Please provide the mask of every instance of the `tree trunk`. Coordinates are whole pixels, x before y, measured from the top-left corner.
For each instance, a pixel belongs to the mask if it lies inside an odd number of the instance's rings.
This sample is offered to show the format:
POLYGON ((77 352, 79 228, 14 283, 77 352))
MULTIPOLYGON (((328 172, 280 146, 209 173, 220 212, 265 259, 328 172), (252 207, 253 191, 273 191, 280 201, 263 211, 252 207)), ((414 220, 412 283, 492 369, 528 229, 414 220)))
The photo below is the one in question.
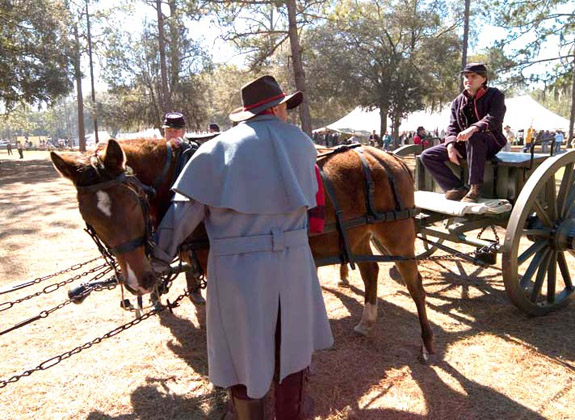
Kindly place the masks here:
POLYGON ((170 102, 173 107, 173 100, 171 93, 179 90, 179 82, 180 60, 181 53, 179 40, 180 41, 178 24, 177 13, 177 5, 175 0, 169 0, 170 16, 168 23, 169 33, 169 53, 170 75, 169 82, 170 102))
POLYGON ((574 129, 575 121, 575 57, 573 61, 572 74, 571 100, 571 107, 569 127, 569 133, 567 133, 568 141, 568 147, 573 147, 573 143, 575 135, 574 129))
MULTIPOLYGON (((462 45, 462 64, 461 69, 462 71, 467 63, 468 40, 469 38, 469 29, 470 7, 470 0, 465 0, 464 23, 464 29, 462 45)), ((460 90, 463 91, 463 82, 461 78, 460 83, 460 90)))
POLYGON ((75 39, 74 56, 74 75, 76 83, 77 95, 78 132, 79 149, 81 153, 86 151, 86 145, 84 121, 84 109, 82 87, 81 59, 80 56, 80 42, 77 24, 74 24, 74 35, 75 39))
POLYGON ((309 106, 306 93, 306 84, 302 58, 302 51, 297 30, 296 9, 296 0, 286 0, 286 4, 288 12, 288 17, 289 27, 288 31, 290 40, 292 59, 296 89, 303 93, 303 101, 299 107, 302 130, 311 136, 312 132, 311 116, 310 115, 309 106))
POLYGON ((89 62, 91 81, 91 94, 92 104, 93 110, 91 115, 93 122, 94 131, 95 139, 95 143, 98 144, 99 143, 98 122, 97 107, 95 95, 95 85, 93 65, 92 46, 90 24, 89 4, 89 0, 86 0, 86 9, 87 31, 87 37, 89 58, 89 62))
POLYGON ((161 8, 162 0, 156 0, 158 31, 159 53, 160 61, 161 83, 160 101, 162 108, 162 112, 166 112, 171 111, 171 104, 167 80, 167 70, 165 52, 165 42, 164 17, 161 8))
POLYGON ((383 141, 385 133, 386 133, 387 129, 387 118, 388 108, 380 105, 379 107, 380 119, 380 137, 383 141))

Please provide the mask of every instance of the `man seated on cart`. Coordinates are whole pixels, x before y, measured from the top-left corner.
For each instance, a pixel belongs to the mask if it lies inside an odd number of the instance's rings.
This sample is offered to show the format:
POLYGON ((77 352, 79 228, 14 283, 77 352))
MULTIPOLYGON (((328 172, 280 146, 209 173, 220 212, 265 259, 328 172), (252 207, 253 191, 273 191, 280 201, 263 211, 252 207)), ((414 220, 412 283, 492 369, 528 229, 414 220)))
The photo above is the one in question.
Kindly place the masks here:
POLYGON ((507 141, 503 133, 502 124, 506 110, 503 93, 494 87, 487 87, 487 69, 483 63, 468 63, 462 72, 465 90, 451 103, 451 116, 444 143, 430 148, 424 151, 421 156, 422 163, 445 192, 445 197, 450 200, 470 202, 478 202, 481 196, 480 190, 483 183, 485 164, 486 160, 494 157, 505 145, 507 141), (468 186, 464 185, 463 180, 459 179, 446 164, 449 161, 458 165, 461 158, 468 161, 469 171, 468 186))

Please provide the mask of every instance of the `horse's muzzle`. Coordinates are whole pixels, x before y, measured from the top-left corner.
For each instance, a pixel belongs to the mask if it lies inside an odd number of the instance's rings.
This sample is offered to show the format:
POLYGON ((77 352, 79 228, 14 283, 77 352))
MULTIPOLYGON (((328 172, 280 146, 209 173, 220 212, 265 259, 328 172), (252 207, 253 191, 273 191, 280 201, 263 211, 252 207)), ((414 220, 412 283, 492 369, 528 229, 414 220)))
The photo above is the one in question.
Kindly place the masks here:
POLYGON ((128 281, 126 281, 122 275, 121 282, 127 290, 131 293, 135 295, 142 295, 147 294, 152 292, 158 280, 154 273, 150 272, 145 274, 140 280, 137 284, 132 284, 128 281))

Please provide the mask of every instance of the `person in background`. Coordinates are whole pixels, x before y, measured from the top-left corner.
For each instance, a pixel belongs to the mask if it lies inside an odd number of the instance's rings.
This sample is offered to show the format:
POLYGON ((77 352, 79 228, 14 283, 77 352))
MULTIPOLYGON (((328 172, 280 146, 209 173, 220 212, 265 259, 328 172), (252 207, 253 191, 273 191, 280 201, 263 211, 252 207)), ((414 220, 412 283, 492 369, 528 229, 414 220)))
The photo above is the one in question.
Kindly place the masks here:
POLYGON ((165 262, 171 261, 182 241, 191 234, 200 222, 204 221, 210 242, 208 263, 207 334, 209 380, 217 386, 231 389, 233 409, 228 412, 228 418, 239 420, 264 420, 264 398, 274 381, 276 420, 297 420, 311 416, 311 398, 305 396, 303 387, 313 352, 331 346, 333 341, 313 258, 309 245, 307 210, 316 206, 317 179, 315 174, 316 150, 310 138, 296 126, 287 123, 288 110, 297 107, 304 97, 300 91, 287 96, 272 76, 263 76, 241 87, 243 107, 229 116, 236 126, 201 146, 188 163, 173 187, 178 194, 159 227, 155 257, 165 262))
POLYGON ((7 147, 7 154, 9 155, 13 155, 12 149, 12 145, 10 141, 11 140, 8 140, 6 145, 7 147))
POLYGON ((554 142, 555 140, 555 149, 554 154, 557 154, 561 152, 561 145, 563 142, 565 138, 565 137, 562 131, 560 130, 556 130, 555 135, 554 142))
POLYGON ((504 128, 504 132, 507 139, 507 143, 505 145, 502 150, 508 152, 512 151, 511 150, 511 144, 514 143, 515 139, 515 135, 508 124, 504 128))
POLYGON ((185 135, 186 129, 186 125, 184 117, 181 113, 177 112, 170 112, 165 114, 164 121, 162 127, 164 130, 164 138, 169 141, 173 139, 178 139, 183 141, 185 135))
POLYGON ((388 151, 390 147, 392 139, 392 136, 387 132, 386 132, 383 137, 383 149, 386 151, 388 151))
MULTIPOLYGON (((174 141, 184 142, 184 138, 186 131, 186 123, 183 114, 176 112, 170 112, 165 115, 162 127, 164 130, 164 137, 167 142, 174 141)), ((190 300, 196 305, 201 305, 205 304, 205 300, 200 291, 199 286, 200 279, 196 278, 192 272, 188 271, 185 274, 188 287, 190 294, 190 300)))
POLYGON ((522 150, 522 152, 529 152, 531 147, 531 143, 532 143, 535 136, 535 131, 534 129, 531 125, 527 131, 527 133, 525 139, 524 146, 522 150))
POLYGON ((481 188, 484 178, 485 161, 495 156, 506 145, 506 139, 503 133, 502 125, 506 110, 504 96, 498 89, 487 86, 487 67, 482 63, 468 63, 461 73, 465 88, 463 92, 455 98, 451 105, 451 117, 444 143, 425 150, 421 156, 422 163, 445 192, 445 197, 450 200, 470 202, 478 202, 481 197, 481 188), (461 159, 467 159, 469 168, 468 187, 453 172, 445 163, 450 162, 459 165, 461 159))
POLYGON ((373 130, 371 135, 369 137, 368 141, 370 146, 371 146, 375 147, 379 145, 379 140, 380 140, 379 136, 376 132, 376 130, 373 130))
POLYGON ((16 146, 19 156, 20 159, 23 159, 23 145, 21 141, 17 141, 16 144, 16 146))
POLYGON ((208 132, 211 133, 220 133, 220 129, 218 125, 219 124, 214 123, 210 123, 208 127, 208 132))
POLYGON ((413 144, 416 144, 421 145, 425 149, 429 146, 429 142, 427 139, 427 135, 426 131, 424 127, 420 126, 421 127, 418 127, 415 134, 413 138, 413 144))

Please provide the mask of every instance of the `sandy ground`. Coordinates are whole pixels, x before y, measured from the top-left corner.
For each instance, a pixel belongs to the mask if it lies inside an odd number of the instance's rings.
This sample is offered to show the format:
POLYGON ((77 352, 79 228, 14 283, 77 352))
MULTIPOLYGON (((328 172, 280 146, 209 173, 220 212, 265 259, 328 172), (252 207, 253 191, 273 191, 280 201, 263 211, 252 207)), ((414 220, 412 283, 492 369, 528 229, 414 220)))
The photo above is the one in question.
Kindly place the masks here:
MULTIPOLYGON (((335 339, 334 348, 316 354, 310 384, 316 403, 316 419, 575 419, 575 309, 573 305, 543 318, 529 318, 509 303, 505 294, 500 269, 485 269, 456 261, 422 263, 420 268, 428 295, 428 311, 436 336, 437 353, 428 367, 418 362, 420 332, 415 307, 393 265, 380 265, 378 321, 371 337, 356 336, 352 328, 361 318, 363 285, 357 271, 351 273, 351 289, 338 288, 338 267, 321 268, 319 273, 335 339)), ((207 379, 204 312, 185 300, 173 313, 165 312, 74 355, 46 370, 36 371, 0 389, 0 419, 109 419, 219 419, 225 411, 226 392, 211 386, 207 379)), ((74 189, 53 170, 46 152, 27 152, 22 161, 0 150, 0 289, 49 274, 98 256, 94 245, 84 230, 77 208, 74 189)), ((132 319, 134 315, 119 308, 120 291, 95 292, 81 305, 71 304, 34 323, 0 336, 0 383, 89 341, 132 319)), ((29 299, 0 312, 0 331, 67 300, 67 285, 53 292, 29 299)), ((41 290, 46 285, 69 280, 76 271, 0 297, 0 309, 41 290)), ((181 293, 185 283, 178 278, 169 294, 172 299, 181 293)))

